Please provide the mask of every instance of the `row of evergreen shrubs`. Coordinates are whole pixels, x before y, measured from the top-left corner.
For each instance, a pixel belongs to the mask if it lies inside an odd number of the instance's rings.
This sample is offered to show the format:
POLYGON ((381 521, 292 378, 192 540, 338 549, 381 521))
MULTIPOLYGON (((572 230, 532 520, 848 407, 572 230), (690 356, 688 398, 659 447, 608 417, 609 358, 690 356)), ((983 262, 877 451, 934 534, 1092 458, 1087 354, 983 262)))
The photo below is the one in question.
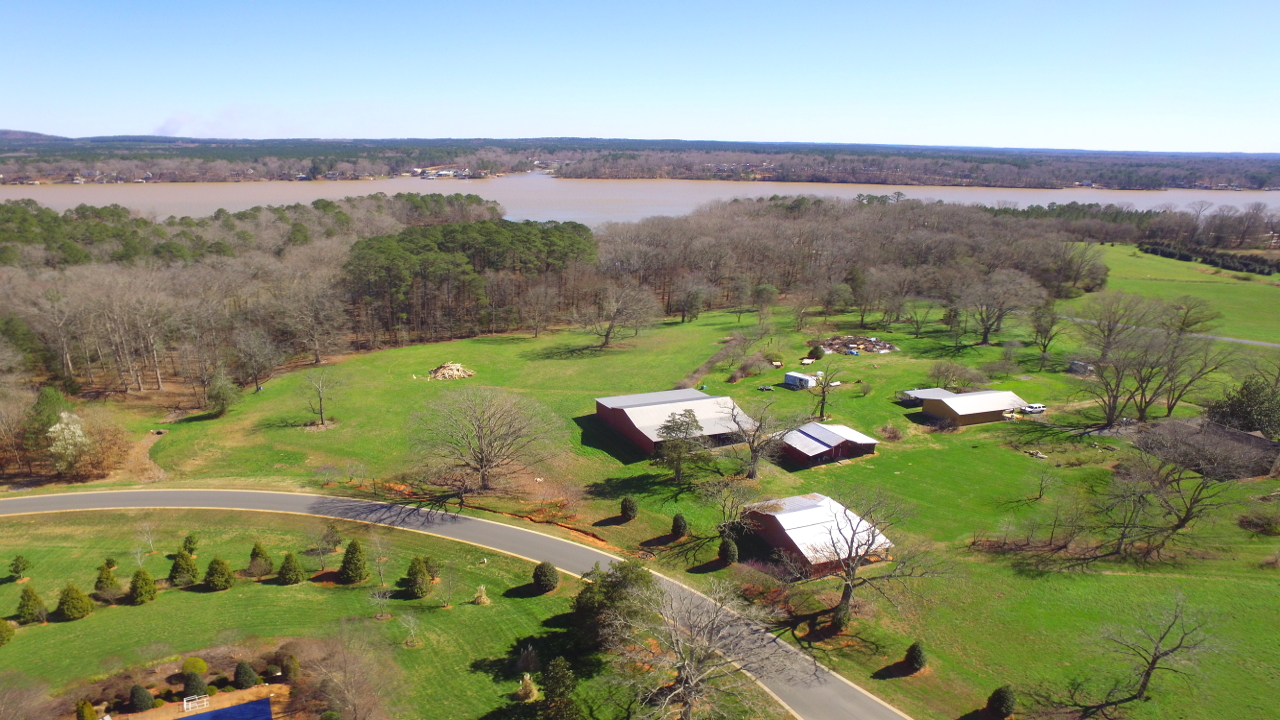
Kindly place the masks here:
POLYGON ((1233 272, 1245 272, 1267 276, 1271 275, 1280 270, 1280 261, 1274 261, 1263 257, 1224 252, 1203 248, 1193 248, 1165 243, 1150 243, 1139 245, 1139 249, 1145 253, 1186 262, 1196 261, 1233 272))

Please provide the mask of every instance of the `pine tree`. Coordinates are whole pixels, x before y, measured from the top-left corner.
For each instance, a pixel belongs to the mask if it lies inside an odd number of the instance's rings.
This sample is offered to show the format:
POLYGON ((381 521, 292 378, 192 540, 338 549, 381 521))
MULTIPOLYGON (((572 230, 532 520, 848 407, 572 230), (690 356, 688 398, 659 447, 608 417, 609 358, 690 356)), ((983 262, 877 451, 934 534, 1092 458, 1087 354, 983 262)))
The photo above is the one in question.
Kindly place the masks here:
POLYGON ((184 537, 181 548, 181 551, 189 555, 195 555, 198 547, 198 538, 195 533, 191 533, 184 537))
POLYGON ((581 710, 573 696, 578 682, 567 661, 560 656, 550 662, 542 675, 542 690, 544 698, 539 716, 542 720, 583 720, 581 710))
POLYGON ((8 621, 0 619, 0 647, 11 641, 15 634, 15 631, 8 621))
POLYGON ((79 700, 76 706, 76 720, 97 720, 97 714, 93 705, 87 700, 79 700))
POLYGON ((272 573, 274 569, 274 561, 260 542, 255 542, 250 555, 250 563, 252 564, 256 561, 262 564, 265 568, 264 576, 272 573))
POLYGON ((153 708, 154 704, 154 698, 149 690, 142 685, 134 684, 130 691, 130 709, 132 713, 141 713, 153 708))
POLYGON ((689 529, 688 522, 683 514, 677 513, 672 517, 671 536, 677 539, 683 538, 688 535, 689 529))
POLYGON ((216 591, 226 590, 235 585, 235 576, 229 565, 225 560, 215 557, 209 564, 204 579, 204 584, 210 589, 216 591))
POLYGON ((993 717, 1003 720, 1012 716, 1016 710, 1016 695, 1011 686, 1005 685, 998 688, 989 696, 986 706, 987 713, 993 717))
POLYGON ((183 692, 185 697, 208 695, 208 685, 199 673, 189 672, 183 675, 184 688, 183 692))
POLYGON ((538 592, 542 594, 548 593, 554 591, 558 586, 560 579, 559 572, 555 565, 549 562, 541 562, 535 568, 533 574, 533 584, 538 592))
POLYGON ((338 572, 338 582, 342 584, 354 584, 362 582, 369 577, 369 573, 362 546, 358 539, 352 539, 348 545, 338 572))
POLYGON ((718 551, 718 557, 720 561, 726 565, 732 565, 737 563, 739 558, 739 548, 733 538, 726 535, 722 539, 718 551))
POLYGON ((92 600, 73 584, 69 583, 61 592, 55 613, 61 620, 72 621, 81 619, 91 614, 94 608, 92 600))
POLYGON ((291 552, 286 554, 277 577, 278 582, 283 585, 295 585, 304 581, 306 576, 304 571, 296 556, 291 552))
POLYGON ((427 557, 414 557, 411 561, 405 578, 402 584, 407 594, 416 599, 421 599, 430 594, 432 577, 427 566, 427 557))
POLYGON ((113 571, 105 562, 99 569, 98 575, 95 581, 94 590, 102 599, 110 600, 116 598, 120 593, 120 584, 113 571))
POLYGON ((199 576, 199 570, 190 554, 184 551, 179 551, 175 556, 168 578, 171 585, 175 587, 184 587, 195 583, 199 576))
POLYGON ((139 568, 132 577, 127 599, 130 604, 141 605, 155 599, 157 592, 155 581, 145 569, 139 568))
POLYGON ((233 679, 234 686, 238 689, 248 689, 259 684, 260 680, 258 675, 246 661, 239 661, 236 666, 233 679))
POLYGON ((31 569, 32 563, 22 555, 19 555, 14 557, 9 567, 11 575, 17 579, 20 579, 26 576, 26 572, 31 569))
POLYGON ((47 609, 43 600, 29 583, 22 590, 16 613, 17 619, 21 624, 29 624, 43 621, 47 614, 47 609))
POLYGON ((914 673, 919 672, 925 668, 927 664, 927 656, 921 643, 917 641, 912 644, 908 649, 904 658, 904 662, 909 670, 914 673))
POLYGON ((632 496, 625 496, 621 502, 620 513, 624 522, 629 522, 638 516, 638 503, 632 496))

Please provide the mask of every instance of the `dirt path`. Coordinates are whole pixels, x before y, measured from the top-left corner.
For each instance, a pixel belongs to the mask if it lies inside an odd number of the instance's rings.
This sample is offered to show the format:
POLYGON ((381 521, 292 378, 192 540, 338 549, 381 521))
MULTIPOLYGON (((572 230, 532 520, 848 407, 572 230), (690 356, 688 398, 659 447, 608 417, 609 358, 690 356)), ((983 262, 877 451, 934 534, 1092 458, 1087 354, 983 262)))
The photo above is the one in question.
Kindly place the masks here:
POLYGON ((134 479, 142 483, 158 482, 167 479, 164 470, 152 460, 149 453, 151 448, 167 431, 152 430, 132 447, 119 467, 108 476, 107 481, 127 479, 134 479))

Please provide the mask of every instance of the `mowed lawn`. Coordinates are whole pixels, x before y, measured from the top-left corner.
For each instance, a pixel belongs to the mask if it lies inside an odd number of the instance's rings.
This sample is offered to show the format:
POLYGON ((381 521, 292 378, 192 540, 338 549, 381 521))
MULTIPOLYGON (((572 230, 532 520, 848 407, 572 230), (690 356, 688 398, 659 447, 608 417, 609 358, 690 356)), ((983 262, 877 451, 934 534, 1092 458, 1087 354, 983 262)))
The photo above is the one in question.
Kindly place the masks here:
MULTIPOLYGON (((396 621, 377 622, 367 594, 377 586, 377 575, 359 587, 323 586, 308 581, 294 587, 243 579, 228 591, 168 590, 148 605, 100 607, 85 620, 21 627, 13 641, 0 650, 0 671, 19 671, 61 689, 81 678, 105 675, 121 668, 218 645, 257 638, 322 637, 333 633, 340 622, 352 622, 403 669, 403 681, 391 703, 403 711, 396 716, 417 718, 421 708, 430 708, 432 718, 477 718, 506 704, 519 682, 477 670, 502 660, 519 640, 549 633, 548 620, 567 611, 579 581, 566 575, 559 589, 543 597, 515 589, 529 584, 533 564, 467 545, 416 533, 342 523, 343 537, 362 537, 373 569, 372 532, 385 539, 387 582, 400 579, 413 555, 430 555, 444 567, 434 595, 422 600, 392 600, 389 611, 396 615, 413 614, 420 618, 425 647, 405 649, 406 630, 396 621), (481 607, 467 602, 483 584, 493 604, 481 607), (453 609, 441 608, 447 594, 452 594, 453 609)), ((156 578, 166 577, 171 562, 165 556, 178 548, 185 532, 195 532, 200 541, 197 562, 202 571, 212 557, 224 557, 236 569, 246 568, 253 543, 260 540, 279 563, 284 551, 303 552, 320 520, 287 515, 215 511, 138 511, 46 514, 0 518, 0 544, 6 560, 19 553, 34 562, 29 580, 53 610, 58 592, 68 581, 91 593, 98 565, 109 555, 118 562, 117 576, 125 583, 137 567, 131 551, 145 545, 134 533, 141 522, 155 523, 157 553, 143 556, 143 566, 156 578)), ((0 606, 6 615, 15 609, 23 585, 7 580, 0 582, 0 606)), ((305 557, 304 568, 317 569, 315 558, 305 557)), ((331 570, 342 556, 327 561, 331 570)))
MULTIPOLYGON (((933 542, 949 576, 919 584, 923 599, 895 609, 885 604, 857 632, 872 643, 841 641, 823 659, 916 718, 953 719, 979 706, 989 691, 1002 684, 1062 686, 1074 676, 1117 668, 1118 659, 1101 652, 1098 639, 1108 624, 1131 622, 1179 590, 1196 605, 1221 614, 1215 630, 1227 650, 1205 656, 1191 685, 1165 680, 1156 700, 1132 711, 1139 718, 1261 718, 1272 697, 1280 695, 1280 678, 1266 668, 1280 666, 1274 612, 1280 605, 1280 572, 1260 568, 1261 559, 1280 549, 1275 538, 1252 538, 1234 525, 1230 512, 1204 533, 1200 557, 1165 566, 1109 566, 1088 573, 1036 574, 967 550, 973 534, 996 534, 1022 518, 1005 503, 1034 493, 1038 474, 1048 471, 1062 478, 1061 493, 1108 474, 1113 453, 1084 442, 1043 445, 1050 460, 1038 460, 1014 447, 1017 423, 968 428, 949 436, 924 433, 917 412, 894 403, 895 390, 926 386, 930 365, 945 358, 977 366, 1000 359, 1002 347, 951 349, 938 326, 918 340, 901 331, 882 335, 904 349, 897 354, 833 357, 815 367, 839 371, 844 384, 832 397, 831 419, 877 437, 888 423, 907 433, 902 442, 881 444, 878 454, 839 465, 810 469, 769 466, 759 483, 762 494, 778 496, 819 491, 840 499, 871 488, 889 493, 912 508, 899 537, 933 542), (881 681, 870 678, 916 639, 924 640, 934 659, 933 669, 922 677, 881 681)), ((537 470, 549 480, 584 487, 587 495, 562 520, 595 533, 624 552, 639 553, 643 543, 666 534, 673 512, 685 513, 696 532, 709 533, 718 516, 685 488, 673 487, 665 474, 591 417, 596 396, 669 389, 714 353, 735 329, 750 330, 755 316, 708 313, 692 324, 671 323, 607 351, 586 349, 587 338, 574 333, 483 338, 355 355, 327 367, 344 383, 329 404, 339 423, 326 432, 309 432, 302 370, 272 379, 261 394, 249 395, 224 418, 175 423, 153 448, 153 458, 178 478, 203 485, 244 484, 257 478, 284 477, 311 488, 353 462, 380 478, 411 466, 410 430, 414 413, 431 412, 445 394, 468 384, 507 388, 545 406, 554 420, 556 453, 537 470), (422 379, 430 368, 449 360, 478 371, 467 381, 428 382, 422 379), (619 500, 627 494, 639 499, 642 514, 632 523, 615 524, 619 500)), ((778 333, 755 349, 778 349, 787 367, 730 386, 727 365, 701 379, 708 393, 732 395, 746 408, 768 400, 786 412, 812 412, 816 399, 808 393, 756 388, 781 382, 784 371, 796 369, 813 333, 789 332, 789 317, 777 316, 778 333)), ((989 385, 1050 406, 1052 412, 1085 400, 1071 378, 1057 371, 1038 372, 1036 353, 1026 348, 1015 352, 1023 370, 989 385)), ((751 580, 750 571, 714 569, 711 546, 701 555, 686 559, 659 554, 656 565, 694 585, 722 576, 751 580)), ((535 512, 537 500, 494 497, 482 502, 507 511, 535 512)), ((826 333, 859 332, 850 317, 835 317, 826 333)), ((1273 481, 1232 490, 1241 499, 1274 489, 1273 481)), ((1015 321, 999 339, 1027 338, 1015 321)))
MULTIPOLYGON (((1280 287, 1271 283, 1280 283, 1280 276, 1244 275, 1252 279, 1246 281, 1235 279, 1236 274, 1196 262, 1185 262, 1142 253, 1131 245, 1103 246, 1103 260, 1110 270, 1107 288, 1167 300, 1189 295, 1206 299, 1224 316, 1212 334, 1228 337, 1280 343, 1280 315, 1274 310, 1280 301, 1280 287)), ((1070 314, 1070 309, 1083 302, 1082 298, 1061 304, 1065 313, 1070 314)))

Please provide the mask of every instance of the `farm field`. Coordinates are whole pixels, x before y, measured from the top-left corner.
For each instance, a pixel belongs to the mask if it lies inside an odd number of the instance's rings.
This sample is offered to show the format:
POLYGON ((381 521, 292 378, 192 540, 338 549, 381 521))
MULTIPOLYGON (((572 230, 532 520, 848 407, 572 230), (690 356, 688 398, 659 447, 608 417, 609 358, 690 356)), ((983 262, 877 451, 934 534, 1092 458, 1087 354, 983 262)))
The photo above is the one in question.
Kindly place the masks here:
MULTIPOLYGON (((554 633, 554 617, 567 611, 579 581, 566 575, 556 592, 536 597, 519 590, 529 582, 532 563, 418 533, 340 523, 343 538, 361 537, 373 571, 372 532, 385 540, 387 583, 400 579, 413 555, 430 555, 442 564, 442 581, 432 595, 422 600, 392 599, 389 610, 393 615, 414 614, 421 620, 422 648, 405 648, 406 631, 397 621, 379 622, 371 619, 376 610, 367 598, 378 576, 354 588, 306 582, 293 587, 242 579, 228 591, 166 590, 146 606, 100 606, 84 620, 23 627, 0 652, 0 671, 18 671, 64 690, 79 680, 217 645, 258 642, 265 638, 323 637, 332 633, 340 622, 353 622, 404 671, 392 704, 415 718, 417 708, 431 708, 434 717, 476 718, 503 707, 519 683, 504 672, 482 670, 491 666, 505 669, 508 652, 522 639, 554 633), (493 604, 482 607, 467 602, 483 583, 493 604), (442 609, 444 595, 452 595, 453 609, 442 609)), ((259 541, 279 560, 283 551, 301 552, 313 546, 308 536, 322 525, 319 519, 263 513, 180 511, 141 511, 14 516, 0 520, 0 543, 7 559, 20 553, 33 562, 29 581, 54 608, 58 591, 69 581, 91 592, 97 567, 108 555, 118 562, 117 576, 125 583, 138 565, 130 552, 144 544, 134 533, 141 522, 154 523, 157 552, 142 556, 142 566, 158 579, 167 576, 170 561, 165 556, 179 547, 184 533, 195 533, 200 540, 197 563, 202 569, 212 557, 225 557, 235 569, 245 568, 252 543, 259 541)), ((0 582, 0 607, 11 613, 23 586, 10 579, 0 582)), ((319 569, 315 557, 300 557, 307 571, 319 569)), ((582 693, 590 699, 597 681, 586 681, 582 693)))
MULTIPOLYGON (((1192 686, 1166 681, 1155 700, 1131 711, 1134 718, 1262 718, 1280 683, 1271 668, 1280 665, 1272 616, 1280 595, 1280 574, 1259 564, 1280 548, 1276 539, 1251 537, 1227 518, 1202 531, 1198 556, 1175 564, 1138 567, 1117 564, 1086 573, 1036 573, 967 549, 972 536, 1016 525, 1028 511, 1011 511, 1003 504, 1034 493, 1037 475, 1046 470, 1062 478, 1063 494, 1107 475, 1113 456, 1088 440, 1036 444, 1050 459, 1037 461, 1020 450, 1016 422, 982 426, 942 435, 924 433, 916 412, 892 402, 895 390, 927 386, 926 371, 940 358, 977 366, 1000 358, 1001 347, 951 349, 937 327, 918 341, 899 331, 882 336, 904 348, 900 353, 823 360, 844 380, 829 409, 833 420, 876 436, 889 423, 906 433, 903 441, 882 443, 878 454, 838 465, 796 471, 770 466, 759 481, 762 496, 823 492, 838 499, 874 487, 910 504, 914 513, 898 532, 931 543, 948 568, 947 577, 919 582, 920 599, 908 599, 900 610, 880 602, 852 635, 830 645, 822 659, 915 718, 955 718, 980 706, 987 693, 1001 684, 1063 686, 1073 678, 1117 668, 1120 661, 1101 652, 1098 638, 1109 624, 1138 619, 1151 604, 1182 591, 1192 603, 1221 613, 1220 638, 1230 650, 1207 656, 1192 686), (871 679, 918 638, 928 646, 934 665, 926 675, 889 680, 871 679)), ((163 425, 130 409, 132 426, 168 429, 151 453, 177 484, 238 487, 285 482, 320 492, 360 492, 344 478, 354 462, 365 477, 389 477, 412 466, 409 426, 414 413, 430 413, 446 393, 465 383, 506 388, 544 405, 555 420, 554 455, 537 469, 546 481, 584 493, 561 515, 532 495, 480 497, 477 502, 500 511, 548 517, 596 534, 623 553, 640 554, 666 534, 673 513, 685 513, 695 532, 709 533, 718 516, 686 488, 676 487, 625 441, 591 419, 594 397, 671 388, 715 352, 732 331, 751 329, 755 317, 706 312, 696 323, 671 323, 607 351, 586 349, 581 335, 499 336, 396 349, 348 357, 328 367, 344 383, 331 402, 338 425, 324 432, 308 432, 301 373, 282 374, 218 419, 198 419, 163 425), (446 361, 460 362, 478 373, 469 380, 434 382, 413 378, 446 361), (618 502, 627 494, 639 500, 641 515, 631 523, 617 524, 618 502)), ((752 402, 769 399, 786 411, 812 412, 814 397, 781 389, 763 394, 756 387, 780 382, 783 371, 796 368, 809 335, 781 330, 756 349, 779 349, 788 366, 730 386, 727 368, 718 368, 699 381, 709 393, 733 395, 749 412, 752 402)), ((1033 350, 1016 353, 1024 372, 990 384, 1056 409, 1081 401, 1068 377, 1056 371, 1038 372, 1033 350)), ((767 585, 767 577, 744 566, 720 570, 710 545, 689 558, 657 552, 656 567, 694 585, 719 577, 767 585)), ((1270 481, 1232 490, 1242 502, 1279 486, 1270 481)), ((856 332, 849 317, 834 317, 828 332, 856 332)), ((833 590, 813 585, 814 603, 830 603, 833 590)), ((1008 328, 1004 340, 1024 337, 1017 326, 1008 328)))

